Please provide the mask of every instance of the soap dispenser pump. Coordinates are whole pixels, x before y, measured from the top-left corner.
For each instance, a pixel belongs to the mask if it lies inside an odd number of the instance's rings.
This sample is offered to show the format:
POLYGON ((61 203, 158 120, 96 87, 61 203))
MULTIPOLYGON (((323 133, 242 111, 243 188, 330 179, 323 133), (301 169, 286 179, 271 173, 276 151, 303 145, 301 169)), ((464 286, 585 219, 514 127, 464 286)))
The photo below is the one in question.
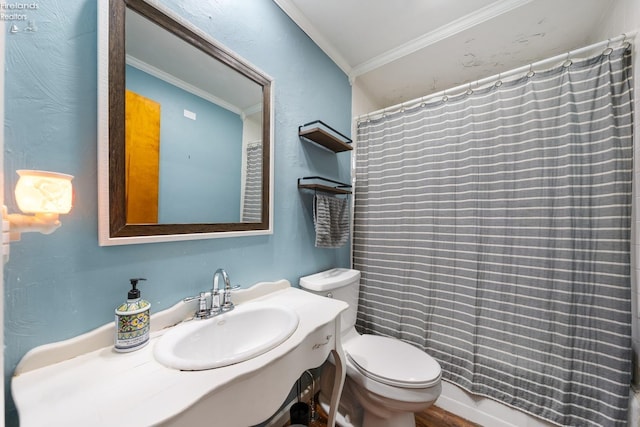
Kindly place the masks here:
POLYGON ((141 298, 140 290, 137 287, 139 281, 147 279, 143 278, 131 278, 130 283, 132 288, 128 293, 127 301, 122 304, 115 309, 115 321, 116 325, 115 338, 115 350, 119 352, 128 352, 136 350, 143 347, 149 342, 150 322, 150 303, 141 298))

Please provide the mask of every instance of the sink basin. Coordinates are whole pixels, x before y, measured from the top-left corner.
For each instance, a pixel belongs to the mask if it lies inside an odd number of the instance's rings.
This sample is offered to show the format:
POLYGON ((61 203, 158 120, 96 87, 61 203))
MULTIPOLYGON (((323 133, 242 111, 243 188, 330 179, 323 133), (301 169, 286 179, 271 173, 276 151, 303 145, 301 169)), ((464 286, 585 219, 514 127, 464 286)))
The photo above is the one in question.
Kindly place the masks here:
POLYGON ((285 307, 255 303, 248 303, 238 306, 232 311, 204 320, 194 320, 175 326, 164 334, 157 342, 154 351, 155 360, 168 367, 183 370, 206 370, 239 363, 258 356, 276 347, 290 337, 297 328, 299 320, 296 312, 285 307))

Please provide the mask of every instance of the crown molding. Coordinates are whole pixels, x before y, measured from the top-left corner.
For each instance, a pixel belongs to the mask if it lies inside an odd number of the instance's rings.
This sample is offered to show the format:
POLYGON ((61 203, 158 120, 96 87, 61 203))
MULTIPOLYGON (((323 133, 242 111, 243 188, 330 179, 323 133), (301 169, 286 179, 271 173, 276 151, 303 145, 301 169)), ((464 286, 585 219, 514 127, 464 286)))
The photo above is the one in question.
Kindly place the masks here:
POLYGON ((425 34, 357 65, 351 66, 348 62, 340 53, 338 48, 327 41, 321 33, 291 0, 273 0, 348 76, 351 83, 359 76, 383 66, 471 28, 494 18, 530 3, 535 0, 499 0, 425 34))
POLYGON ((170 74, 132 56, 127 54, 126 57, 126 64, 145 72, 155 77, 181 89, 215 104, 236 114, 241 115, 243 111, 236 106, 208 92, 190 84, 170 74))
POLYGON ((352 80, 359 76, 369 72, 436 43, 508 12, 532 2, 534 0, 499 0, 438 28, 386 52, 353 67, 349 75, 352 80))
POLYGON ((390 63, 455 35, 527 4, 534 0, 499 0, 491 4, 468 14, 464 16, 399 46, 353 67, 349 75, 349 79, 353 79, 390 63))

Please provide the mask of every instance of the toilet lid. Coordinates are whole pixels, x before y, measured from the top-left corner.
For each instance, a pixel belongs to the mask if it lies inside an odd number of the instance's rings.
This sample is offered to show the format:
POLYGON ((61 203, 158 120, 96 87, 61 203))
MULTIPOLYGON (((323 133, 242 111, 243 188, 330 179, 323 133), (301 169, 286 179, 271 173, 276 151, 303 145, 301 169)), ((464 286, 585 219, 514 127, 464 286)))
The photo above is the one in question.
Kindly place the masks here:
POLYGON ((387 385, 408 388, 426 388, 436 384, 441 379, 441 366, 430 356, 416 347, 396 339, 385 337, 365 334, 345 344, 345 351, 350 361, 366 376, 387 385))

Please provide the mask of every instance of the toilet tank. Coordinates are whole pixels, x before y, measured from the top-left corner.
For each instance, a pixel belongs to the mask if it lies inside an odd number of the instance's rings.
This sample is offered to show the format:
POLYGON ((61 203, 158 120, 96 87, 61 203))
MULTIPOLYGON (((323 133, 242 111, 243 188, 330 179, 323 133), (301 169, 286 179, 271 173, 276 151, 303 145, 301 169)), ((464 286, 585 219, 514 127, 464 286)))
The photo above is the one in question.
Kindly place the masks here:
POLYGON ((306 290, 322 296, 338 299, 347 303, 350 307, 341 314, 341 329, 343 333, 347 331, 355 326, 358 306, 358 302, 360 279, 360 271, 351 269, 341 268, 335 268, 333 269, 306 276, 300 278, 299 283, 300 287, 306 290))

